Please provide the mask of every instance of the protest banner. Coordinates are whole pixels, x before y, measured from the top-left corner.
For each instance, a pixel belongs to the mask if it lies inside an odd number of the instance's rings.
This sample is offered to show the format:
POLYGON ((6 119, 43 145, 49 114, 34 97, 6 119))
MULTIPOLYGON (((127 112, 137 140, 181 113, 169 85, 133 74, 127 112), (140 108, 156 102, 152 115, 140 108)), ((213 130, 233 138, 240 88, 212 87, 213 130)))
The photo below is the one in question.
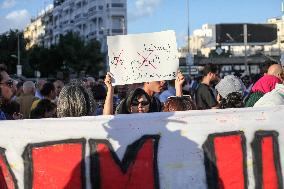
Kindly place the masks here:
POLYGON ((265 188, 276 189, 283 188, 282 168, 284 164, 284 132, 283 121, 284 107, 276 107, 274 108, 258 108, 219 110, 210 110, 168 113, 154 113, 127 115, 35 120, 5 121, 0 121, 0 188, 51 189, 59 188, 78 189, 82 188, 119 189, 157 189, 162 188, 183 189, 187 188, 202 189, 210 188, 241 189, 265 188))
POLYGON ((120 85, 138 83, 153 81, 170 80, 175 79, 177 70, 179 65, 178 54, 175 33, 174 31, 166 31, 162 32, 151 33, 141 34, 126 35, 112 36, 107 36, 108 52, 109 63, 110 71, 113 76, 113 85, 120 85))

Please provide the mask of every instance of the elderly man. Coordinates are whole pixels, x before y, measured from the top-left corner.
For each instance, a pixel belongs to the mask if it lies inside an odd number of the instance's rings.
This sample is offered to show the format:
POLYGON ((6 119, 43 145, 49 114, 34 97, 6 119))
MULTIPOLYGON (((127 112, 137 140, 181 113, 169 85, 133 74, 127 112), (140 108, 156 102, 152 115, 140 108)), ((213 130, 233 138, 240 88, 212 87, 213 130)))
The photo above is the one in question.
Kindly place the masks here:
POLYGON ((267 75, 272 75, 280 79, 281 80, 283 80, 283 70, 281 65, 279 64, 274 64, 270 66, 268 70, 267 75))
POLYGON ((259 79, 253 86, 251 90, 251 92, 246 101, 245 104, 246 107, 253 107, 258 100, 267 93, 272 91, 275 88, 276 84, 279 84, 283 82, 283 70, 280 64, 272 64, 269 68, 266 74, 259 79))
POLYGON ((20 113, 23 114, 23 118, 26 119, 28 119, 30 114, 31 108, 33 102, 39 98, 35 97, 35 84, 31 81, 25 81, 23 85, 23 94, 19 96, 16 100, 20 105, 20 113))

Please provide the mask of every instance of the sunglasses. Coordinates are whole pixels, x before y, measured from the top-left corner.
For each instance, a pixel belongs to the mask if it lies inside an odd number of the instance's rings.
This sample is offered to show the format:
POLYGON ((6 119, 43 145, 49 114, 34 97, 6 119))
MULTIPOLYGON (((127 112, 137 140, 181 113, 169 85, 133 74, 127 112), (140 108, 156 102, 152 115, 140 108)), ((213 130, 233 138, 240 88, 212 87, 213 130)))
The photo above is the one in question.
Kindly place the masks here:
POLYGON ((14 85, 14 81, 12 80, 7 80, 6 82, 0 83, 0 84, 4 84, 10 87, 11 89, 14 85))
POLYGON ((139 102, 138 100, 133 100, 131 104, 133 106, 138 106, 140 104, 143 106, 149 105, 151 103, 148 101, 143 101, 139 102))

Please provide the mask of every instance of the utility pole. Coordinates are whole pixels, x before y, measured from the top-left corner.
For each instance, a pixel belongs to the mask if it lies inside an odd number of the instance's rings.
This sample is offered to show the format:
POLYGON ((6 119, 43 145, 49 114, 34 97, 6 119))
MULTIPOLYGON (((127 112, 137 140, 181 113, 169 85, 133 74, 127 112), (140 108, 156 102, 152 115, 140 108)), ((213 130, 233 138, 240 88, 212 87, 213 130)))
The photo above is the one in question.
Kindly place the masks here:
POLYGON ((189 0, 187 0, 187 7, 186 5, 187 9, 187 28, 188 42, 187 52, 189 55, 190 51, 190 25, 189 16, 190 18, 189 11, 189 0))
POLYGON ((18 65, 20 65, 20 36, 19 35, 21 34, 18 33, 18 42, 17 46, 18 54, 18 65))
POLYGON ((187 43, 188 47, 187 45, 187 52, 186 59, 187 65, 193 65, 193 61, 190 53, 190 17, 189 4, 189 0, 187 0, 187 7, 186 5, 187 12, 186 10, 187 14, 187 37, 188 35, 187 43))
POLYGON ((245 66, 245 72, 248 76, 250 74, 249 71, 247 57, 247 40, 248 42, 247 38, 248 34, 247 33, 247 24, 245 24, 243 25, 244 39, 245 54, 244 62, 245 66))

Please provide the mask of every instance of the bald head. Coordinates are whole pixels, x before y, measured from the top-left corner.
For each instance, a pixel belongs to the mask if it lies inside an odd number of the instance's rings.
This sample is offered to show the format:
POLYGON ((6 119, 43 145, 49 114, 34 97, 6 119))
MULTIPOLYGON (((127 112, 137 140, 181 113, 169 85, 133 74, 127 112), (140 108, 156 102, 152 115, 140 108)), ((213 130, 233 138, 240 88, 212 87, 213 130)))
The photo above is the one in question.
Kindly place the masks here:
POLYGON ((270 66, 267 73, 268 75, 272 75, 277 77, 282 80, 283 78, 282 79, 283 75, 283 70, 281 65, 279 64, 274 64, 270 66))

